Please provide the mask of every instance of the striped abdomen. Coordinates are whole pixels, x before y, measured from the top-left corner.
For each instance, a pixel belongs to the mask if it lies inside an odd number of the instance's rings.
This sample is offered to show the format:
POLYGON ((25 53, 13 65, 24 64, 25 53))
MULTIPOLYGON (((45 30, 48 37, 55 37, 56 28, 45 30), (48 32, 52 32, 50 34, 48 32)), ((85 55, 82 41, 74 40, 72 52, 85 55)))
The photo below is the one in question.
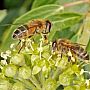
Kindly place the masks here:
POLYGON ((33 36, 35 33, 39 34, 37 33, 41 34, 39 33, 45 34, 49 33, 51 28, 51 24, 49 20, 41 20, 37 19, 32 21, 26 25, 22 25, 20 26, 14 31, 13 36, 14 39, 20 39, 33 36))
POLYGON ((58 40, 53 42, 52 44, 52 48, 54 52, 57 51, 58 51, 64 54, 67 54, 70 49, 71 53, 76 55, 80 58, 85 60, 89 60, 89 55, 82 47, 81 48, 79 44, 75 44, 70 42, 69 40, 63 39, 58 39, 58 40))
POLYGON ((22 25, 20 26, 14 31, 13 36, 14 39, 19 39, 24 38, 28 36, 28 26, 26 25, 22 25))
POLYGON ((81 47, 80 46, 76 46, 75 48, 75 46, 71 48, 71 51, 75 54, 80 58, 85 60, 89 60, 89 54, 81 47))

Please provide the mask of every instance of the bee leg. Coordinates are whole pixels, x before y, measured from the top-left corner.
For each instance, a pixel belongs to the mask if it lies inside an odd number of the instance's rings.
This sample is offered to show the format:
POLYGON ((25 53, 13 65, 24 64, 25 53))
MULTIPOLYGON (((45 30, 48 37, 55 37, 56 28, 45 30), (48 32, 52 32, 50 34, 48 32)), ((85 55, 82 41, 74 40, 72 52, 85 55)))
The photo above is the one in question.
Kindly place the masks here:
POLYGON ((47 35, 43 35, 44 39, 44 43, 47 44, 48 44, 48 40, 47 35))
POLYGON ((62 60, 63 54, 63 50, 64 52, 63 48, 61 48, 61 51, 60 56, 62 60))
POLYGON ((60 56, 62 60, 62 58, 63 54, 61 50, 61 56, 60 56))
POLYGON ((72 54, 72 62, 75 63, 76 61, 76 56, 73 52, 72 54))
POLYGON ((18 55, 22 49, 25 45, 26 41, 24 41, 22 46, 20 48, 18 52, 18 55))
POLYGON ((19 40, 18 45, 17 43, 16 47, 20 45, 19 44, 21 43, 21 40, 19 40))
POLYGON ((71 61, 73 63, 77 62, 76 61, 76 55, 75 57, 74 53, 72 53, 72 56, 68 56, 68 61, 70 62, 71 61))
POLYGON ((68 62, 72 61, 71 60, 71 56, 68 56, 68 62))
POLYGON ((72 59, 72 53, 70 49, 67 49, 67 53, 68 61, 69 63, 72 59))
POLYGON ((34 42, 35 42, 34 38, 32 36, 34 35, 27 37, 30 39, 34 42))
POLYGON ((42 38, 43 38, 43 42, 46 44, 48 44, 47 34, 44 34, 40 33, 42 38))
POLYGON ((18 44, 14 47, 16 47, 16 49, 18 49, 21 42, 21 40, 19 40, 18 44))

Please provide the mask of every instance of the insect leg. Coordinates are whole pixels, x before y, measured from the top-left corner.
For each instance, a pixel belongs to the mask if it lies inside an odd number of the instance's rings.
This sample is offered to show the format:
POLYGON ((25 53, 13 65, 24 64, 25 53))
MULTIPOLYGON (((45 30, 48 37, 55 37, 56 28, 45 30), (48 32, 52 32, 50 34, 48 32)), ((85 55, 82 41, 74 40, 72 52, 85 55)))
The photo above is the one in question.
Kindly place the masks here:
POLYGON ((26 41, 24 41, 18 52, 19 54, 20 52, 25 45, 26 41))
POLYGON ((69 50, 69 51, 68 55, 70 59, 69 58, 69 62, 71 60, 74 64, 76 60, 76 56, 73 51, 69 50))
POLYGON ((64 49, 62 45, 60 52, 61 50, 60 54, 61 60, 62 58, 64 53, 64 49))
POLYGON ((19 46, 21 42, 20 38, 19 41, 17 45, 15 46, 18 50, 18 46, 19 46))
POLYGON ((21 41, 20 39, 16 47, 21 43, 21 41))
POLYGON ((67 52, 68 62, 70 62, 72 58, 72 53, 70 49, 67 49, 67 52))
POLYGON ((47 35, 43 35, 44 39, 44 41, 47 45, 48 41, 47 35))
POLYGON ((62 49, 61 52, 61 58, 62 60, 63 51, 62 49))
POLYGON ((40 33, 44 43, 47 44, 48 43, 47 34, 44 34, 40 33))

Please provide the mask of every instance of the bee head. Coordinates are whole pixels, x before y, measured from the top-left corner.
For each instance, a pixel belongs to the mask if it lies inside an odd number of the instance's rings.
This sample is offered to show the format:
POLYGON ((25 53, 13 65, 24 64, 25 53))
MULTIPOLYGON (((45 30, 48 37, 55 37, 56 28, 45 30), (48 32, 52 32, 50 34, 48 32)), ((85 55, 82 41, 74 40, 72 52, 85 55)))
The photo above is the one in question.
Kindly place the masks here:
POLYGON ((48 20, 46 20, 46 27, 48 31, 46 32, 50 32, 51 26, 51 22, 48 20))
POLYGON ((57 49, 57 41, 56 40, 52 42, 52 49, 54 53, 57 49))

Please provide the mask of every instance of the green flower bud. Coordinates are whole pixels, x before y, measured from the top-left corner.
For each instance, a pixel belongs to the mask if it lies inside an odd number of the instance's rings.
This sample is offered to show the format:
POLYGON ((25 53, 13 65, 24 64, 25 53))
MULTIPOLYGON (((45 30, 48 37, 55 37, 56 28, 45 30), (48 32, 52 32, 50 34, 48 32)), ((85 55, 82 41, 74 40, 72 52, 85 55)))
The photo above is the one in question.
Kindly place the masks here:
POLYGON ((14 64, 19 66, 23 66, 25 64, 25 60, 23 55, 21 54, 17 54, 11 58, 10 61, 14 64))
POLYGON ((17 67, 14 65, 8 65, 4 67, 3 70, 4 75, 8 77, 14 77, 15 76, 17 71, 17 67))
POLYGON ((14 84, 12 88, 12 90, 25 90, 25 88, 22 83, 18 82, 14 84))
POLYGON ((56 90, 56 81, 50 78, 45 81, 45 87, 44 85, 45 90, 56 90))
POLYGON ((8 81, 1 79, 0 80, 0 90, 11 90, 11 86, 12 86, 8 81))
POLYGON ((63 89, 65 90, 85 90, 84 86, 82 89, 79 87, 81 86, 75 85, 71 86, 68 86, 63 89))
POLYGON ((19 69, 19 73, 18 71, 19 74, 17 75, 21 78, 25 79, 29 79, 29 78, 31 75, 31 71, 30 67, 26 66, 21 67, 19 69))
POLYGON ((33 76, 34 75, 40 72, 41 70, 42 69, 38 66, 34 66, 32 72, 33 76))

